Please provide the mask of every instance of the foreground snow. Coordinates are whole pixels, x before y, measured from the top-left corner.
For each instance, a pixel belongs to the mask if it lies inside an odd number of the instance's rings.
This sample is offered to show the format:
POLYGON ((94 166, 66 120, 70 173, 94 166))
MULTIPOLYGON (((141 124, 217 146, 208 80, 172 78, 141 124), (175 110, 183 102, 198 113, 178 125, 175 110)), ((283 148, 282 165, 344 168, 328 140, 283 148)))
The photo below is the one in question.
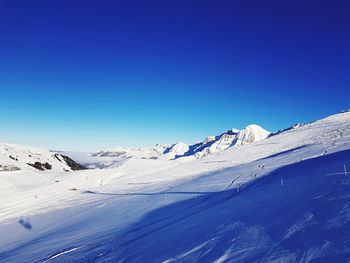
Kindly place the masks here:
POLYGON ((119 262, 256 262, 309 262, 317 259, 323 262, 347 262, 350 258, 350 176, 344 174, 344 163, 350 171, 350 113, 343 113, 280 133, 258 142, 228 149, 197 159, 180 158, 170 162, 166 160, 132 159, 114 169, 79 171, 73 173, 24 171, 0 172, 0 261, 13 262, 70 262, 74 261, 119 262))

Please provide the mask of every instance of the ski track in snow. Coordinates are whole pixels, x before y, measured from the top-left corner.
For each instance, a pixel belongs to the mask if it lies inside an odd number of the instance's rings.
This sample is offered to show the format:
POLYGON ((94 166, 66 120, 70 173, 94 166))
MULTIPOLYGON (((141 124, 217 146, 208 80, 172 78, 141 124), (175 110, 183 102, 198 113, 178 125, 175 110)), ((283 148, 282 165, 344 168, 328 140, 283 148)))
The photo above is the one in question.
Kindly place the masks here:
POLYGON ((65 254, 67 254, 74 251, 78 250, 83 247, 85 246, 79 246, 81 247, 72 248, 59 253, 52 256, 46 260, 42 261, 42 263, 48 262, 65 254))

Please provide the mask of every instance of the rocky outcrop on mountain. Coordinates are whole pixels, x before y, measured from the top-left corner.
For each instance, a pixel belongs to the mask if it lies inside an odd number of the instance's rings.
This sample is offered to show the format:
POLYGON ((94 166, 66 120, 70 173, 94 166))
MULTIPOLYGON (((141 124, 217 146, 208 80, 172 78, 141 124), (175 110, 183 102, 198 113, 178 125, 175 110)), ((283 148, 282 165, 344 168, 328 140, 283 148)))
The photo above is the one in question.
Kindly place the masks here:
POLYGON ((28 163, 28 165, 33 167, 41 171, 50 170, 52 169, 52 165, 51 165, 48 163, 34 162, 36 163, 28 163))
POLYGON ((57 158, 59 155, 63 160, 71 169, 71 170, 75 171, 79 170, 83 170, 87 169, 86 167, 76 162, 72 159, 69 157, 64 155, 60 155, 56 154, 57 158))

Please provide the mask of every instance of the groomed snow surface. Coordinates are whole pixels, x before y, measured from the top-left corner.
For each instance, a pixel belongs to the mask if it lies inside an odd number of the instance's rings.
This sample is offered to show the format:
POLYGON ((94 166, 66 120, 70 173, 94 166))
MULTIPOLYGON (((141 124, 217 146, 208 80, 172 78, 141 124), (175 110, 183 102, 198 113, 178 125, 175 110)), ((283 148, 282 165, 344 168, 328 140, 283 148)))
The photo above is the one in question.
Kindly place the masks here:
MULTIPOLYGON (((34 169, 4 170, 0 171, 0 262, 350 262, 350 112, 344 112, 312 123, 295 127, 271 136, 256 126, 249 126, 243 131, 233 130, 208 139, 194 147, 183 144, 163 146, 158 146, 158 158, 147 158, 142 155, 128 157, 107 169, 100 169, 65 172, 58 169, 39 171, 34 169), (211 151, 207 149, 216 143, 218 147, 211 151), (172 154, 172 159, 160 157, 167 154, 172 154), (192 151, 187 157, 183 154, 192 151)), ((94 161, 98 163, 103 154, 110 154, 109 158, 118 158, 116 152, 124 152, 122 148, 95 154, 94 161)))

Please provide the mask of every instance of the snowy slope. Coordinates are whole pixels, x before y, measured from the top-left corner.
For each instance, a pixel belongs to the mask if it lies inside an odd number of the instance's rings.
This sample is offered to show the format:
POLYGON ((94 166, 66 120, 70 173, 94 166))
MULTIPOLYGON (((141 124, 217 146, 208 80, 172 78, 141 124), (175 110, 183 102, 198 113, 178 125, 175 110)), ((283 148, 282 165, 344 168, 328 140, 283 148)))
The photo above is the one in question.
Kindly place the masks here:
POLYGON ((72 177, 62 172, 43 173, 18 171, 0 173, 0 261, 9 262, 255 262, 348 262, 350 258, 350 175, 345 175, 344 166, 350 171, 350 113, 342 113, 274 135, 255 143, 234 147, 195 159, 187 160, 180 158, 170 161, 160 158, 155 160, 132 158, 115 169, 76 171, 72 177))
POLYGON ((0 143, 0 172, 3 171, 29 170, 33 171, 38 170, 45 171, 68 171, 82 169, 84 169, 72 160, 66 156, 58 154, 58 153, 32 147, 20 145, 4 143, 0 143))

